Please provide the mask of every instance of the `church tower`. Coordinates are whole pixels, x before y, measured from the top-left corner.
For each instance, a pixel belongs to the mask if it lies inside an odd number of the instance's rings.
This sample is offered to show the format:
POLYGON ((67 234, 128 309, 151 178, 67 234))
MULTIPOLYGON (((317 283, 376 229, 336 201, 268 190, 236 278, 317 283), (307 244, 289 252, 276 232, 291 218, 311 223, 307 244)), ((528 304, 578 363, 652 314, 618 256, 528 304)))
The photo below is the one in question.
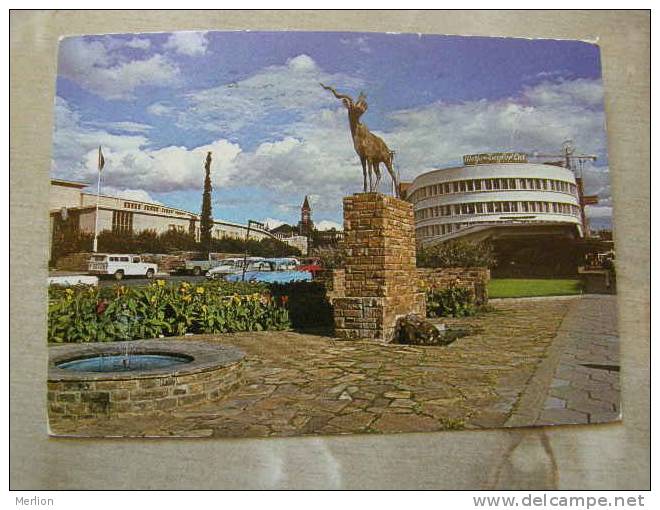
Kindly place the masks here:
POLYGON ((311 217, 311 208, 308 199, 306 195, 304 201, 301 207, 301 218, 298 224, 299 235, 309 237, 312 233, 314 226, 311 217))

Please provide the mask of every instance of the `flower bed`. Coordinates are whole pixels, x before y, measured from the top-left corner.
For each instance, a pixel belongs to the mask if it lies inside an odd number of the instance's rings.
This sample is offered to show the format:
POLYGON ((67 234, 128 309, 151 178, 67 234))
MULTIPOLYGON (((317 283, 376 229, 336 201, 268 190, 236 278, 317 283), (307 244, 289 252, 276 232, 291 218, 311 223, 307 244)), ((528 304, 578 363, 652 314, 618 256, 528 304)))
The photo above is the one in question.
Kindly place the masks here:
POLYGON ((290 327, 289 315, 286 305, 286 297, 273 298, 265 285, 245 283, 210 282, 192 285, 187 282, 169 284, 161 279, 145 287, 130 287, 120 286, 99 289, 94 287, 63 288, 51 288, 49 292, 48 341, 54 343, 69 343, 119 341, 183 335, 189 333, 223 333, 268 330, 282 330, 290 327))

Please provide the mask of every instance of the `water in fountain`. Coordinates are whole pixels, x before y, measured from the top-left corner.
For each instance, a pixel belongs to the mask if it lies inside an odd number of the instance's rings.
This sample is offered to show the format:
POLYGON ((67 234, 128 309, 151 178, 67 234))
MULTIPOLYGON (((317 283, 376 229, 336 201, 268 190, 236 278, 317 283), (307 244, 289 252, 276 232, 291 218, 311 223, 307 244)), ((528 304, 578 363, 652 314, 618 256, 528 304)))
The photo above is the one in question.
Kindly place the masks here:
POLYGON ((192 358, 181 355, 169 354, 142 354, 134 353, 130 354, 130 358, 126 357, 124 352, 114 354, 110 353, 88 358, 76 359, 60 363, 57 366, 62 369, 85 372, 117 372, 140 371, 158 369, 170 367, 190 362, 192 358))

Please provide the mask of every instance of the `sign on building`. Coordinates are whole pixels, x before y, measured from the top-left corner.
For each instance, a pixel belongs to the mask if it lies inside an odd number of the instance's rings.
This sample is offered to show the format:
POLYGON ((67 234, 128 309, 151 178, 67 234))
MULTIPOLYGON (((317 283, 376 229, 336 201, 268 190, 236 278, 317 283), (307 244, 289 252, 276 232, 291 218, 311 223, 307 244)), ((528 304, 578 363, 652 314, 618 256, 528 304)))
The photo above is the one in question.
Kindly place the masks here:
POLYGON ((484 164, 511 163, 527 163, 528 161, 527 154, 519 152, 499 152, 497 153, 487 153, 464 155, 463 160, 465 166, 484 164))

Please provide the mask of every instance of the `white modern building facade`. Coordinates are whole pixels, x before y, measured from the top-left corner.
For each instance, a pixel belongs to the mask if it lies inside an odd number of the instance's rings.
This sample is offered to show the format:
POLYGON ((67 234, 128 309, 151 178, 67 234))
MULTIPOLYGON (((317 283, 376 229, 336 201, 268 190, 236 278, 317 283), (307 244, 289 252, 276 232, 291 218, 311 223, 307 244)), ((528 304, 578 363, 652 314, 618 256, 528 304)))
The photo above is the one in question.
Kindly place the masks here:
POLYGON ((584 236, 579 184, 571 170, 555 163, 529 163, 525 153, 493 153, 465 156, 463 166, 435 170, 421 174, 413 181, 407 191, 407 198, 414 206, 417 242, 423 246, 489 230, 519 230, 523 227, 548 228, 576 238, 584 236))

